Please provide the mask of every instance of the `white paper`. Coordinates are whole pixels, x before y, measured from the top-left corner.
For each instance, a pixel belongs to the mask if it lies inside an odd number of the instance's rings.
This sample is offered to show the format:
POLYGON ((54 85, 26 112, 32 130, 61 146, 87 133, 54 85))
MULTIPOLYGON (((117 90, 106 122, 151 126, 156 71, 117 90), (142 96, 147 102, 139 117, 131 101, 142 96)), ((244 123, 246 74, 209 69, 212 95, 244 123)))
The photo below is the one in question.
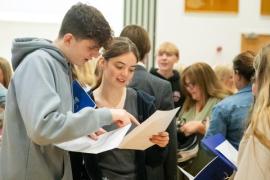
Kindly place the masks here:
POLYGON ((98 140, 93 140, 88 137, 84 137, 78 138, 73 140, 58 144, 55 145, 62 149, 69 151, 89 153, 95 154, 110 150, 115 148, 126 149, 144 150, 153 145, 153 143, 148 139, 153 135, 165 131, 179 109, 179 107, 172 110, 166 111, 157 111, 141 124, 135 128, 127 135, 126 134, 132 124, 126 126, 103 134, 99 136, 98 140))
POLYGON ((155 145, 148 139, 150 139, 152 135, 165 131, 179 109, 179 107, 171 110, 165 111, 158 110, 153 114, 146 120, 141 124, 135 128, 128 134, 126 136, 123 141, 118 148, 123 149, 129 149, 144 150, 153 145, 155 145))
POLYGON ((226 140, 223 142, 214 149, 218 150, 221 153, 230 161, 235 165, 236 168, 237 166, 237 161, 238 151, 226 140))
POLYGON ((182 168, 178 166, 177 166, 186 177, 190 180, 194 180, 196 178, 193 176, 182 168))
POLYGON ((58 147, 65 150, 69 151, 80 152, 96 154, 99 153, 116 148, 117 148, 122 141, 125 135, 131 126, 131 124, 128 124, 128 125, 109 132, 107 132, 103 134, 98 137, 98 140, 94 140, 86 136, 69 141, 63 143, 57 144, 55 145, 58 147))

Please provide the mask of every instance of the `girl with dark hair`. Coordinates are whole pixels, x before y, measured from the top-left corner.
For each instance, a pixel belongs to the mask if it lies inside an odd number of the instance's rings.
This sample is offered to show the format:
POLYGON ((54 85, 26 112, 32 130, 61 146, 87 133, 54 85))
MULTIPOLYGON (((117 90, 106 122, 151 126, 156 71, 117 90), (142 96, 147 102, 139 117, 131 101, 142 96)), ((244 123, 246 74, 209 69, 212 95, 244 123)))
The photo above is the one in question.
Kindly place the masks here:
MULTIPOLYGON (((111 44, 105 49, 99 62, 99 79, 96 86, 90 95, 94 98, 98 108, 105 107, 125 109, 134 116, 141 122, 142 122, 155 111, 154 102, 154 98, 145 93, 127 87, 127 85, 133 76, 136 64, 139 58, 138 52, 136 46, 127 38, 122 37, 113 39, 111 44), (145 108, 140 110, 143 106, 145 108)), ((166 148, 169 140, 169 136, 167 132, 160 132, 160 133, 152 136, 150 141, 156 145, 144 151, 115 149, 94 155, 92 154, 85 154, 83 155, 87 171, 90 177, 94 180, 108 179, 112 180, 125 179, 125 180, 146 179, 146 164, 153 166, 161 164, 165 156, 166 148)), ((117 128, 113 125, 103 127, 102 131, 109 131, 117 128)), ((136 127, 133 123, 129 131, 136 127)), ((93 138, 97 134, 91 134, 93 138)))

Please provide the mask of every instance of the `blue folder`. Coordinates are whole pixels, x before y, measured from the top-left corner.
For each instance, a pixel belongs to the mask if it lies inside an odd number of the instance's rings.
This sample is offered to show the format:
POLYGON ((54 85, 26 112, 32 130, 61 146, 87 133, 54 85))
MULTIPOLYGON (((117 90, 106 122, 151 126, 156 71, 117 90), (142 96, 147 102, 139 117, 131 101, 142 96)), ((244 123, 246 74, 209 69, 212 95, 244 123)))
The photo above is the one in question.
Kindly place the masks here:
POLYGON ((183 168, 181 169, 178 165, 178 167, 182 172, 183 170, 183 174, 189 178, 187 179, 200 180, 222 180, 226 179, 231 176, 232 172, 233 174, 233 169, 228 165, 221 159, 217 156, 209 162, 208 163, 208 164, 204 166, 204 168, 199 171, 195 177, 193 176, 183 168))
POLYGON ((81 86, 79 82, 76 80, 75 79, 72 83, 73 94, 74 102, 74 111, 75 113, 86 107, 89 107, 96 108, 96 105, 94 101, 81 86))
POLYGON ((225 139, 223 135, 221 134, 216 134, 216 135, 208 137, 209 138, 205 138, 201 141, 204 146, 220 158, 220 159, 234 170, 237 170, 237 167, 230 161, 221 153, 215 149, 218 145, 220 145, 224 140, 225 142, 225 139))
POLYGON ((229 177, 233 173, 233 169, 228 165, 218 156, 215 158, 210 162, 196 175, 194 180, 223 180, 229 177))

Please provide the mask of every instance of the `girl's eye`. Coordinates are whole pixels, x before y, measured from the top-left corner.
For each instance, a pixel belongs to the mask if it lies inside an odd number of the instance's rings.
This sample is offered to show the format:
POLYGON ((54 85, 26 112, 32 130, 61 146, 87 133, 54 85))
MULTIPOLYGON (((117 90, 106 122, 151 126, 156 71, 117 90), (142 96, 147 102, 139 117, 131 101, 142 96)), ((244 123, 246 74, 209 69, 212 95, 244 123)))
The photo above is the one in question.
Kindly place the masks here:
POLYGON ((122 69, 124 67, 121 65, 116 65, 117 70, 118 69, 122 69))
POLYGON ((135 70, 135 68, 133 68, 128 70, 131 72, 134 72, 135 70))

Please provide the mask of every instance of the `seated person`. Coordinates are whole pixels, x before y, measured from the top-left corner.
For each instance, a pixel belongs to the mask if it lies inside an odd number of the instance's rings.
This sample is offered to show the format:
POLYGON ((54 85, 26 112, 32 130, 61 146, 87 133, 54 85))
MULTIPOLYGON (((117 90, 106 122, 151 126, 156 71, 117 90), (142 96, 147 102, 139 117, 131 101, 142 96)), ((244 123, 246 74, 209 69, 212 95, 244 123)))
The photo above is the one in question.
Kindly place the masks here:
MULTIPOLYGON (((218 80, 216 75, 213 70, 208 64, 204 63, 196 63, 187 67, 183 72, 181 81, 185 88, 184 89, 185 96, 186 98, 182 109, 179 114, 178 120, 181 125, 178 132, 188 136, 198 134, 200 139, 205 133, 207 128, 207 122, 210 117, 212 109, 217 103, 225 97, 231 94, 218 80)), ((199 152, 196 146, 197 150, 192 149, 192 152, 186 151, 178 151, 178 162, 184 162, 190 159, 190 161, 185 165, 185 169, 192 174, 195 175, 200 171, 209 160, 200 147, 199 152), (193 157, 197 155, 194 159, 193 157)), ((178 140, 181 146, 181 141, 178 140)))

